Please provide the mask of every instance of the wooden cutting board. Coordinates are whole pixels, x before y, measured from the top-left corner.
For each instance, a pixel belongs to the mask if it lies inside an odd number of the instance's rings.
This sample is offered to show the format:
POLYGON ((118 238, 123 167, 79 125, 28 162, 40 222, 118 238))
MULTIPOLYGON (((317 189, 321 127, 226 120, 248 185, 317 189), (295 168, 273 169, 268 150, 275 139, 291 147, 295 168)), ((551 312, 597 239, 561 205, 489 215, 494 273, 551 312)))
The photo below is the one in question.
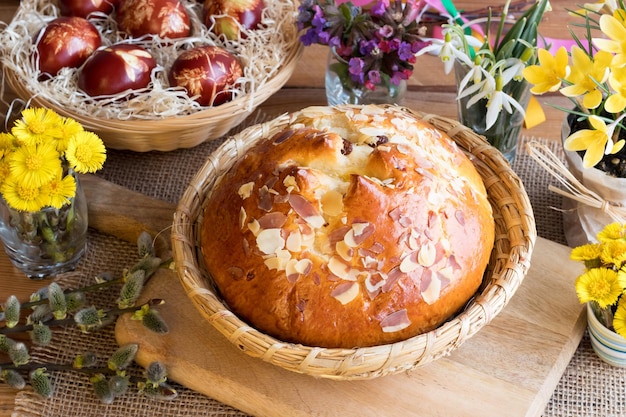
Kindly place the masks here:
MULTIPOLYGON (((581 265, 569 260, 569 248, 538 237, 528 275, 508 305, 492 322, 448 357, 407 373, 363 381, 329 381, 287 371, 242 353, 206 322, 188 299, 174 271, 162 270, 151 280, 144 293, 144 298, 163 298, 166 304, 158 308, 171 329, 168 335, 155 335, 127 317, 117 320, 116 333, 118 344, 138 343, 140 347, 136 362, 144 366, 157 359, 165 364, 172 380, 243 411, 258 416, 286 417, 339 416, 345 417, 422 416, 487 417, 540 416, 581 339, 586 325, 584 310, 578 302, 573 289, 574 278, 581 272, 581 265)), ((133 242, 140 230, 161 231, 170 225, 175 206, 142 196, 96 178, 86 182, 90 204, 90 225, 133 242), (110 201, 131 202, 132 207, 110 206, 110 201)))

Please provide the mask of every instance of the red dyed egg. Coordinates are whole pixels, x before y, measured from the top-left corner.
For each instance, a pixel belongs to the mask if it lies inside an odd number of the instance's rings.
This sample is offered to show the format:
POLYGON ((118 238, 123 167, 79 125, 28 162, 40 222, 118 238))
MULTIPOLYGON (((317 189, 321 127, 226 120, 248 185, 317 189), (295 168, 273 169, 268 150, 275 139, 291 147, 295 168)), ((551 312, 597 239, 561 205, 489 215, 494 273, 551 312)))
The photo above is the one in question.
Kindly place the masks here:
POLYGON ((39 67, 42 72, 54 76, 62 67, 79 67, 101 44, 101 37, 95 26, 85 19, 80 17, 60 17, 50 22, 43 30, 38 38, 36 45, 39 67))
POLYGON ((119 44, 97 50, 85 63, 79 74, 78 81, 78 88, 90 96, 113 95, 129 90, 135 90, 147 87, 151 79, 151 72, 156 66, 156 61, 148 51, 136 45, 119 44))
POLYGON ((162 38, 168 38, 172 39, 190 36, 191 28, 190 18, 187 11, 183 5, 179 0, 120 0, 119 8, 116 13, 116 20, 120 30, 134 37, 140 37, 146 35, 156 35, 162 38))
POLYGON ((238 59, 230 52, 222 48, 214 46, 201 46, 183 52, 174 62, 169 72, 169 81, 171 86, 177 86, 185 88, 188 95, 202 105, 211 105, 216 106, 231 100, 232 94, 229 89, 236 85, 237 81, 243 74, 243 69, 238 59))
MULTIPOLYGON (((203 19, 204 23, 207 27, 211 27, 212 23, 212 17, 215 21, 215 25, 211 31, 219 35, 223 34, 228 39, 237 39, 240 31, 238 23, 245 29, 256 29, 262 20, 262 12, 265 6, 263 0, 205 0, 203 8, 203 19), (225 15, 220 17, 218 15, 225 15)), ((242 34, 242 38, 245 38, 245 34, 242 34)))
POLYGON ((120 1, 118 0, 58 0, 58 4, 61 15, 66 16, 75 16, 87 18, 88 15, 95 12, 100 12, 106 14, 110 14, 120 1))

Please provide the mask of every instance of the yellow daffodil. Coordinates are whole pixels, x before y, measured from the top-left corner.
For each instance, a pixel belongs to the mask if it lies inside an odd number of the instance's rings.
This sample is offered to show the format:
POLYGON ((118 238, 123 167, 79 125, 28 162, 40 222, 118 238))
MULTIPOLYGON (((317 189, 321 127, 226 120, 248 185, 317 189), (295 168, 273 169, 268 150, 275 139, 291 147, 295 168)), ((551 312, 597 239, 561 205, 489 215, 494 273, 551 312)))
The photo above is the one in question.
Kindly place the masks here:
POLYGON ((65 155, 69 162, 78 173, 91 173, 101 169, 106 157, 106 150, 104 145, 97 135, 91 132, 84 131, 73 136, 70 140, 65 155))
POLYGON ((605 226, 596 236, 599 242, 608 242, 614 240, 622 240, 626 239, 626 225, 618 222, 614 222, 605 226))
POLYGON ((76 183, 75 178, 71 175, 63 175, 63 171, 60 169, 51 181, 50 181, 41 187, 41 192, 47 196, 49 200, 48 205, 55 208, 60 208, 69 203, 71 198, 75 196, 76 192, 76 183))
POLYGON ((602 158, 605 153, 616 153, 624 144, 623 140, 613 144, 611 136, 614 129, 609 129, 603 120, 596 116, 590 116, 588 120, 593 129, 582 129, 577 131, 572 134, 565 140, 563 145, 566 150, 577 151, 585 151, 583 159, 583 167, 590 168, 596 165, 602 158))
POLYGON ((21 182, 29 186, 35 187, 39 187, 52 178, 61 166, 60 156, 52 144, 48 142, 37 145, 32 145, 22 146, 17 149, 11 154, 9 162, 10 164, 11 174, 21 182))
POLYGON ((587 271, 578 277, 575 284, 576 293, 581 303, 592 302, 596 302, 601 308, 605 308, 616 303, 623 290, 625 284, 624 279, 619 279, 617 271, 605 268, 594 268, 587 271))
POLYGON ((548 50, 541 48, 537 50, 539 64, 526 67, 523 71, 524 78, 534 85, 531 89, 532 94, 543 94, 547 92, 553 92, 558 90, 561 86, 562 80, 567 76, 568 66, 568 55, 567 50, 561 46, 553 56, 548 50))
POLYGON ((572 64, 570 73, 566 78, 568 85, 559 91, 566 97, 576 97, 583 96, 583 106, 588 109, 594 109, 599 106, 602 100, 602 93, 598 88, 598 83, 603 83, 609 78, 609 67, 612 61, 613 55, 604 51, 599 51, 592 59, 584 50, 574 45, 571 49, 572 64))
POLYGON ((35 145, 49 141, 61 135, 60 125, 61 123, 61 116, 51 110, 40 108, 27 108, 22 113, 22 119, 16 121, 11 133, 21 142, 25 144, 35 145))
POLYGON ((613 325, 615 332, 626 338, 626 300, 622 297, 619 302, 613 318, 613 325))
POLYGON ((9 177, 2 185, 1 191, 7 203, 14 208, 21 211, 38 211, 47 204, 47 196, 41 192, 40 187, 25 184, 17 181, 12 177, 9 177))
POLYGON ((601 50, 614 54, 612 62, 612 66, 619 67, 626 65, 626 28, 624 25, 624 14, 617 11, 612 15, 605 14, 601 16, 599 21, 601 31, 610 39, 600 38, 593 38, 593 43, 601 50))

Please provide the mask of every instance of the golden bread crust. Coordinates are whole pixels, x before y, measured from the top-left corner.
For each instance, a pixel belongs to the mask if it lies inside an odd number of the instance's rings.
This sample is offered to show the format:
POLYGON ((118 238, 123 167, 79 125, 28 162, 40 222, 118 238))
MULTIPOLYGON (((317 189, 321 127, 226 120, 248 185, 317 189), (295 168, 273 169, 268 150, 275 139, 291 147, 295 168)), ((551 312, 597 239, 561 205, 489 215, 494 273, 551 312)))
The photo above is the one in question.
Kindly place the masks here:
POLYGON ((226 304, 239 317, 257 329, 284 341, 312 346, 349 348, 385 344, 400 341, 435 328, 460 309, 479 288, 494 242, 494 220, 483 182, 473 165, 452 140, 432 126, 397 108, 343 106, 335 108, 311 107, 295 114, 289 127, 255 145, 216 185, 205 207, 201 247, 206 264, 226 304))

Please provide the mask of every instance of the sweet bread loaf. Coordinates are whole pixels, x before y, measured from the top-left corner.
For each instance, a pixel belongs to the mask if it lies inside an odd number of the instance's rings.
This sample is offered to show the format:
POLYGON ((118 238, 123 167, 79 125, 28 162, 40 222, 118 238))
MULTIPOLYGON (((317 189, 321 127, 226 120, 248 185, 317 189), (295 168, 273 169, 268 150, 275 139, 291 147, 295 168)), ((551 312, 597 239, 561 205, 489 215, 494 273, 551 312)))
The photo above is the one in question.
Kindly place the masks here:
POLYGON ((470 160, 448 136, 406 110, 390 106, 341 106, 337 107, 308 107, 292 115, 288 127, 256 143, 218 182, 207 199, 203 215, 201 247, 205 263, 223 300, 235 314, 258 330, 284 341, 312 346, 350 348, 393 343, 435 328, 462 308, 479 287, 494 244, 494 220, 483 181, 470 160))

